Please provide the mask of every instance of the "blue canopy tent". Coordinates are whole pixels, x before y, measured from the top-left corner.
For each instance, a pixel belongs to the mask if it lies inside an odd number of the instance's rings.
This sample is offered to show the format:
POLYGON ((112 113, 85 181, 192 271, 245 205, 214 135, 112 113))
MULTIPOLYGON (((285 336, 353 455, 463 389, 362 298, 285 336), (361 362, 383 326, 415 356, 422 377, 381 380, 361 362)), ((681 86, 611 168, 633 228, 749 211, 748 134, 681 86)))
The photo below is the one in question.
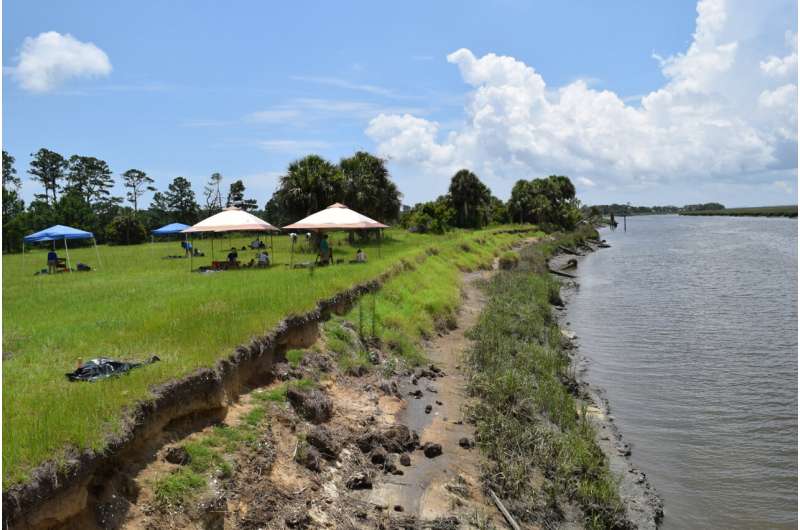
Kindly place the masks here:
POLYGON ((167 235, 181 234, 184 230, 190 226, 182 223, 172 223, 154 230, 150 233, 154 236, 167 235))
MULTIPOLYGON (((186 229, 190 226, 182 223, 175 222, 158 228, 151 231, 151 249, 154 249, 154 242, 155 236, 177 235, 182 233, 186 229)), ((186 237, 184 234, 184 241, 186 241, 186 237)))
POLYGON ((55 242, 59 240, 63 240, 67 257, 67 268, 71 271, 71 267, 68 249, 67 240, 72 239, 92 239, 94 247, 96 252, 98 263, 100 263, 99 253, 97 249, 96 241, 93 233, 62 225, 56 225, 23 237, 23 258, 24 256, 24 247, 25 243, 32 243, 49 241, 53 241, 53 247, 55 250, 55 242))

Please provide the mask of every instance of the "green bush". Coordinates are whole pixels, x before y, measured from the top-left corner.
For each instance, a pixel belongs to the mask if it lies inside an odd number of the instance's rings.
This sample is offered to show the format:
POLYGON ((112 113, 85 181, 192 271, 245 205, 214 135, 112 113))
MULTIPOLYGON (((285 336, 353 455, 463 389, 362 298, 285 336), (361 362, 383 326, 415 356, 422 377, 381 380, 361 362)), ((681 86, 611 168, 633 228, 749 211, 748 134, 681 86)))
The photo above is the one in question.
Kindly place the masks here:
POLYGON ((114 218, 106 229, 106 237, 109 242, 115 244, 136 244, 144 242, 147 238, 147 233, 143 224, 132 214, 123 214, 114 218))

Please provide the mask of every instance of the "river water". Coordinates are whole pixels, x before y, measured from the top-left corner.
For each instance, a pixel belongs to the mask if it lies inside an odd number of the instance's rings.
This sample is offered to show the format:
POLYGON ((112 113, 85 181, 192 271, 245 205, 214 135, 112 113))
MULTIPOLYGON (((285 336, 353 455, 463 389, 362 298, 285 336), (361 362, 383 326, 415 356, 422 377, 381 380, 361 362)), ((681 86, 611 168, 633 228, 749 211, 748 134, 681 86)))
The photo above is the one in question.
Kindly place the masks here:
POLYGON ((588 381, 605 389, 617 425, 633 449, 632 462, 644 471, 666 504, 663 528, 797 528, 797 417, 798 407, 797 220, 760 218, 648 216, 628 218, 627 232, 604 230, 600 234, 613 246, 588 255, 579 266, 579 288, 568 307, 569 328, 578 335, 581 353, 588 358, 588 381))

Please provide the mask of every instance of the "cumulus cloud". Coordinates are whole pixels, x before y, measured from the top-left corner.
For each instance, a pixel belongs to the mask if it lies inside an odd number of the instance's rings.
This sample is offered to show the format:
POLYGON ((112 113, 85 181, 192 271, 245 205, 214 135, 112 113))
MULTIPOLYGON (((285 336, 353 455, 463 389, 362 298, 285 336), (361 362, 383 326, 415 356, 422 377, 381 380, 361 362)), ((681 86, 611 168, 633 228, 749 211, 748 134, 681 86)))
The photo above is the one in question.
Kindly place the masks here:
MULTIPOLYGON (((560 87, 550 87, 535 68, 513 57, 489 54, 477 58, 469 49, 460 49, 447 56, 448 62, 457 66, 464 82, 471 87, 464 110, 465 124, 444 132, 439 124, 410 114, 383 114, 371 120, 365 133, 376 142, 380 154, 399 164, 433 177, 448 177, 459 167, 470 167, 501 190, 509 190, 514 180, 557 173, 584 178, 577 182, 583 186, 634 187, 704 180, 797 167, 797 87, 774 74, 783 67, 765 67, 776 54, 785 54, 788 41, 796 42, 795 32, 775 49, 769 49, 771 36, 778 30, 781 36, 791 21, 754 15, 758 7, 746 1, 700 0, 692 42, 684 52, 657 60, 666 81, 662 87, 642 97, 638 107, 611 91, 594 89, 581 79, 560 87)), ((788 68, 792 68, 791 51, 779 61, 788 68)))
POLYGON ((325 150, 332 146, 331 142, 311 140, 293 140, 280 139, 276 140, 267 140, 259 141, 258 144, 263 150, 290 153, 295 153, 305 151, 325 150))
POLYGON ((71 35, 52 31, 42 33, 35 37, 26 37, 23 41, 17 64, 9 69, 13 77, 24 90, 41 93, 53 90, 70 78, 107 76, 111 72, 112 67, 107 54, 91 42, 81 42, 71 35))
POLYGON ((763 73, 772 77, 796 77, 798 57, 797 50, 797 33, 788 30, 785 35, 786 46, 789 48, 790 53, 783 57, 779 57, 772 55, 761 61, 759 65, 763 73))

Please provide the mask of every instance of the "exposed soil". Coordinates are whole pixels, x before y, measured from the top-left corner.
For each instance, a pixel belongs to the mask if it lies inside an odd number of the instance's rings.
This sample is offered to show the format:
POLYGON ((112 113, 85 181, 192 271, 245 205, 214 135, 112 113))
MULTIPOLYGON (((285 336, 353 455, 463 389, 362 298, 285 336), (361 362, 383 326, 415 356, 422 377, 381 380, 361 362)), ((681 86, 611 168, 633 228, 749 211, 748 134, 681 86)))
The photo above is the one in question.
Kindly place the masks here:
MULTIPOLYGON (((137 495, 120 503, 112 517, 115 527, 133 530, 184 528, 443 528, 469 527, 471 523, 503 527, 503 517, 480 490, 480 454, 474 449, 473 430, 463 419, 465 377, 460 370, 460 356, 469 343, 465 333, 478 319, 485 297, 475 283, 492 275, 490 270, 464 274, 463 301, 453 329, 430 340, 424 345, 431 364, 390 374, 381 369, 386 356, 377 351, 379 367, 360 376, 348 375, 333 367, 329 374, 314 369, 317 365, 334 366, 326 353, 308 353, 298 369, 279 364, 275 365, 276 381, 241 396, 237 404, 230 406, 218 424, 236 426, 261 402, 257 396, 283 383, 279 379, 315 378, 319 383, 314 391, 300 391, 290 403, 270 403, 258 448, 239 446, 230 457, 236 464, 232 477, 213 480, 202 496, 177 509, 160 506, 153 492, 155 481, 181 467, 166 460, 172 448, 207 437, 215 427, 206 427, 158 450, 148 464, 128 478, 137 495), (329 400, 331 413, 318 418, 306 413, 303 396, 311 398, 329 400)), ((315 349, 326 351, 323 341, 315 349)))
POLYGON ((421 397, 410 396, 398 417, 399 421, 419 433, 421 443, 441 444, 442 455, 430 458, 417 451, 412 457, 412 466, 406 469, 402 480, 387 480, 375 487, 367 497, 370 502, 403 507, 405 512, 423 522, 455 515, 464 522, 474 517, 476 512, 501 528, 504 524, 498 511, 482 493, 480 482, 480 455, 474 447, 474 429, 466 422, 463 414, 468 398, 465 393, 466 379, 460 369, 461 356, 471 341, 464 335, 478 320, 486 297, 477 285, 477 281, 489 279, 493 271, 481 271, 463 274, 462 304, 453 330, 429 341, 426 345, 427 356, 439 372, 428 369, 418 369, 399 386, 404 394, 421 391, 421 397))

